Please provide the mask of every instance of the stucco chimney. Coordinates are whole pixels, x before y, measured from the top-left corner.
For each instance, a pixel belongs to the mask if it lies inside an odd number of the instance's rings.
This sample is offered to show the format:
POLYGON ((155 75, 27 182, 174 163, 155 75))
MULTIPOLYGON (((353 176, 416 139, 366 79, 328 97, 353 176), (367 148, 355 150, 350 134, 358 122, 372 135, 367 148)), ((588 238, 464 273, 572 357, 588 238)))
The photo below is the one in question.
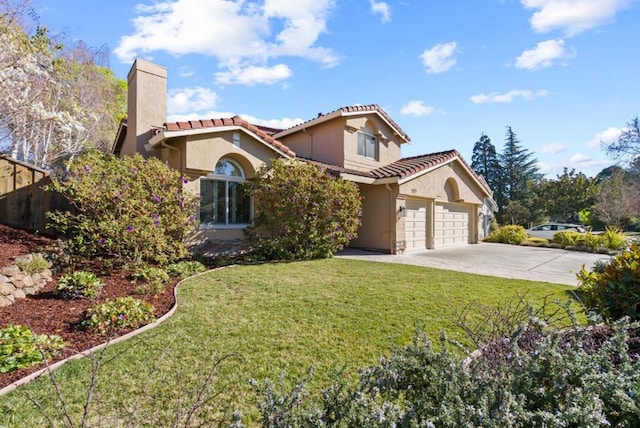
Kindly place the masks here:
POLYGON ((167 108, 166 93, 167 69, 156 64, 137 58, 128 74, 128 108, 126 137, 121 151, 122 155, 138 152, 145 157, 151 156, 145 149, 145 145, 153 135, 153 128, 161 127, 166 121, 167 108))

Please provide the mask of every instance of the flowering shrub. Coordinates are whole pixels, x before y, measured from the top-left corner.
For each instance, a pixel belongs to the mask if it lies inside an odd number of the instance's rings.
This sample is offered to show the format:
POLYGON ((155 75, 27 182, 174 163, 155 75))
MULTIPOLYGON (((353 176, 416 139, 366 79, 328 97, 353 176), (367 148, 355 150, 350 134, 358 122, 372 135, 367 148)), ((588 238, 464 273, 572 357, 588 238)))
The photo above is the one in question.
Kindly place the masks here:
POLYGON ((596 265, 592 271, 588 271, 583 267, 577 275, 580 282, 580 289, 585 306, 600 313, 605 319, 614 320, 627 316, 634 320, 640 320, 640 246, 634 242, 628 249, 621 252, 607 263, 596 265))
POLYGON ((81 324, 84 328, 95 330, 104 334, 116 329, 131 327, 137 328, 155 320, 153 313, 154 309, 152 305, 141 300, 130 297, 124 297, 113 300, 109 300, 105 302, 87 310, 85 317, 81 324))
POLYGON ((9 325, 7 327, 0 329, 0 373, 5 373, 40 363, 49 358, 65 346, 64 342, 58 335, 35 335, 27 326, 15 325, 17 326, 9 325))
POLYGON ((196 199, 183 192, 182 179, 178 173, 154 157, 146 160, 138 154, 121 159, 93 151, 78 158, 71 164, 68 176, 61 180, 54 180, 50 188, 66 197, 75 208, 74 212, 55 212, 48 215, 54 228, 70 237, 69 243, 72 250, 79 255, 114 257, 124 262, 153 262, 164 264, 183 257, 187 252, 183 240, 195 226, 196 199))
POLYGON ((266 259, 328 257, 343 247, 355 237, 361 215, 361 198, 356 184, 332 176, 325 170, 301 161, 288 161, 276 159, 272 161, 271 166, 262 168, 251 190, 255 203, 257 213, 254 219, 254 227, 247 231, 250 242, 254 245, 254 254, 266 259))
POLYGON ((76 271, 69 275, 65 275, 58 280, 54 294, 63 299, 68 299, 85 298, 92 299, 96 298, 98 294, 104 285, 98 277, 94 273, 86 271, 76 271))

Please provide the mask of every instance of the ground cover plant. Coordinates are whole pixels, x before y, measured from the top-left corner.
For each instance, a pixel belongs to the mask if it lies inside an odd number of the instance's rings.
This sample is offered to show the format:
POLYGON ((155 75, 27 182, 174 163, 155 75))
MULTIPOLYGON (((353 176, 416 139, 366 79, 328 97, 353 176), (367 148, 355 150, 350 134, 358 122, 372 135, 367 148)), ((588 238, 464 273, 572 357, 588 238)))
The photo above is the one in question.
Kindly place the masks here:
MULTIPOLYGON (((464 333, 454 325, 456 316, 473 301, 492 306, 509 296, 527 293, 532 300, 539 303, 548 295, 565 300, 571 287, 544 283, 498 278, 410 266, 339 259, 324 259, 311 261, 225 268, 189 279, 178 289, 179 306, 175 314, 157 328, 129 342, 118 343, 108 349, 94 389, 98 401, 89 409, 94 418, 99 414, 106 420, 120 424, 130 415, 149 415, 149 425, 176 420, 176 404, 187 398, 179 392, 194 391, 206 380, 207 364, 215 367, 215 401, 200 408, 196 420, 215 420, 223 403, 243 412, 243 422, 252 425, 259 424, 258 399, 249 383, 250 379, 278 378, 284 369, 291 376, 303 377, 312 365, 316 373, 310 387, 326 386, 334 369, 342 367, 345 379, 355 379, 358 367, 374 364, 380 355, 388 355, 391 346, 410 343, 417 327, 436 337, 444 328, 452 339, 464 340, 464 333)), ((41 379, 0 398, 0 425, 19 426, 39 425, 44 420, 41 413, 30 404, 33 399, 55 421, 60 412, 55 390, 48 379, 41 379)), ((70 362, 55 372, 55 379, 73 417, 79 419, 91 379, 92 359, 70 362)))

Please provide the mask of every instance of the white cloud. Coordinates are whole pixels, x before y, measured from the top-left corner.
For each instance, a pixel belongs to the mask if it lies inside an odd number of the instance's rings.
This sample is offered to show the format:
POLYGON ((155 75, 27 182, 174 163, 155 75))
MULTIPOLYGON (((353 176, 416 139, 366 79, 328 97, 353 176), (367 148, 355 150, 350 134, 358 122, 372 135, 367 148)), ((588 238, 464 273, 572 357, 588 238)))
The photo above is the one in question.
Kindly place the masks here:
POLYGON ((434 74, 446 72, 454 66, 456 62, 454 55, 457 49, 457 42, 453 41, 451 42, 436 45, 430 49, 424 51, 421 57, 426 68, 426 72, 429 73, 434 74))
POLYGON ((167 108, 171 114, 179 114, 192 111, 201 111, 213 108, 218 100, 216 93, 207 88, 199 87, 190 88, 176 89, 168 91, 167 108))
POLYGON ((241 117, 253 124, 265 126, 278 129, 287 129, 297 125, 304 122, 304 120, 300 118, 291 118, 269 119, 263 119, 257 118, 253 116, 245 114, 241 114, 241 117))
POLYGON ((190 77, 194 75, 195 73, 193 69, 191 67, 187 66, 181 66, 178 71, 180 77, 190 77))
POLYGON ((385 23, 390 21, 391 17, 391 9, 387 2, 378 2, 374 0, 370 0, 372 14, 373 13, 379 14, 381 18, 381 22, 385 23))
POLYGON ((493 103, 510 103, 517 98, 521 98, 527 101, 533 100, 533 99, 546 96, 549 94, 547 90, 540 90, 536 91, 526 90, 512 90, 505 93, 491 93, 487 94, 483 93, 471 96, 470 98, 472 102, 476 104, 493 103))
MULTIPOLYGON (((277 119, 263 119, 245 114, 238 114, 244 119, 253 124, 265 126, 277 129, 288 129, 305 121, 300 118, 286 118, 288 117, 277 119)), ((197 120, 205 118, 213 119, 222 118, 229 118, 235 116, 236 113, 211 110, 203 113, 194 112, 182 114, 170 114, 168 117, 168 122, 177 122, 182 121, 197 120)))
POLYGON ((245 85, 264 84, 273 84, 288 78, 293 74, 289 67, 283 64, 278 64, 272 67, 248 66, 244 68, 240 67, 232 67, 228 71, 215 73, 216 83, 227 84, 241 84, 245 85))
POLYGON ((149 5, 143 5, 136 8, 137 15, 132 21, 134 28, 133 33, 122 37, 114 52, 117 58, 124 62, 131 62, 135 57, 157 51, 161 51, 177 56, 197 54, 215 57, 221 69, 257 67, 268 69, 270 60, 284 56, 300 57, 321 63, 325 66, 335 66, 339 60, 331 49, 317 45, 318 37, 327 31, 326 22, 336 0, 251 0, 243 1, 221 0, 161 0, 149 5))
POLYGON ((407 115, 420 116, 424 116, 432 114, 435 110, 435 108, 430 106, 425 106, 423 101, 416 100, 412 100, 402 107, 401 113, 407 115))
POLYGON ((587 147, 591 148, 600 147, 602 143, 607 144, 613 142, 620 136, 623 131, 623 129, 612 127, 608 127, 607 129, 601 132, 596 134, 591 140, 586 143, 587 147))
POLYGON ((575 56, 575 51, 565 51, 564 40, 549 40, 538 43, 534 49, 524 51, 516 60, 515 66, 518 68, 530 70, 536 70, 549 67, 553 65, 555 61, 568 59, 575 56))
POLYGON ((526 8, 536 10, 530 20, 531 27, 537 32, 544 33, 556 30, 562 31, 568 36, 573 36, 611 21, 618 12, 631 4, 635 0, 521 0, 522 5, 526 8))
POLYGON ((540 148, 540 152, 542 153, 551 154, 556 154, 562 152, 566 150, 566 145, 562 143, 553 143, 544 146, 540 148))

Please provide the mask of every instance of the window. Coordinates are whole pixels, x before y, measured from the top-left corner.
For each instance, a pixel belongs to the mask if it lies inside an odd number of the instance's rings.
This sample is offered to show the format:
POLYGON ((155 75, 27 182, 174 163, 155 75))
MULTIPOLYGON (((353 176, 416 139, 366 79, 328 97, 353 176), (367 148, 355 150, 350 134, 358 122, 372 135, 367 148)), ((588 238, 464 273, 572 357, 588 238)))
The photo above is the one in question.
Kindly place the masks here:
POLYGON ((377 139, 370 127, 367 124, 358 134, 358 155, 377 160, 377 139))
POLYGON ((230 226, 237 225, 245 225, 249 223, 251 218, 251 205, 249 195, 244 192, 243 185, 245 178, 241 167, 232 161, 223 159, 218 162, 213 172, 200 179, 200 222, 204 225, 230 226))

